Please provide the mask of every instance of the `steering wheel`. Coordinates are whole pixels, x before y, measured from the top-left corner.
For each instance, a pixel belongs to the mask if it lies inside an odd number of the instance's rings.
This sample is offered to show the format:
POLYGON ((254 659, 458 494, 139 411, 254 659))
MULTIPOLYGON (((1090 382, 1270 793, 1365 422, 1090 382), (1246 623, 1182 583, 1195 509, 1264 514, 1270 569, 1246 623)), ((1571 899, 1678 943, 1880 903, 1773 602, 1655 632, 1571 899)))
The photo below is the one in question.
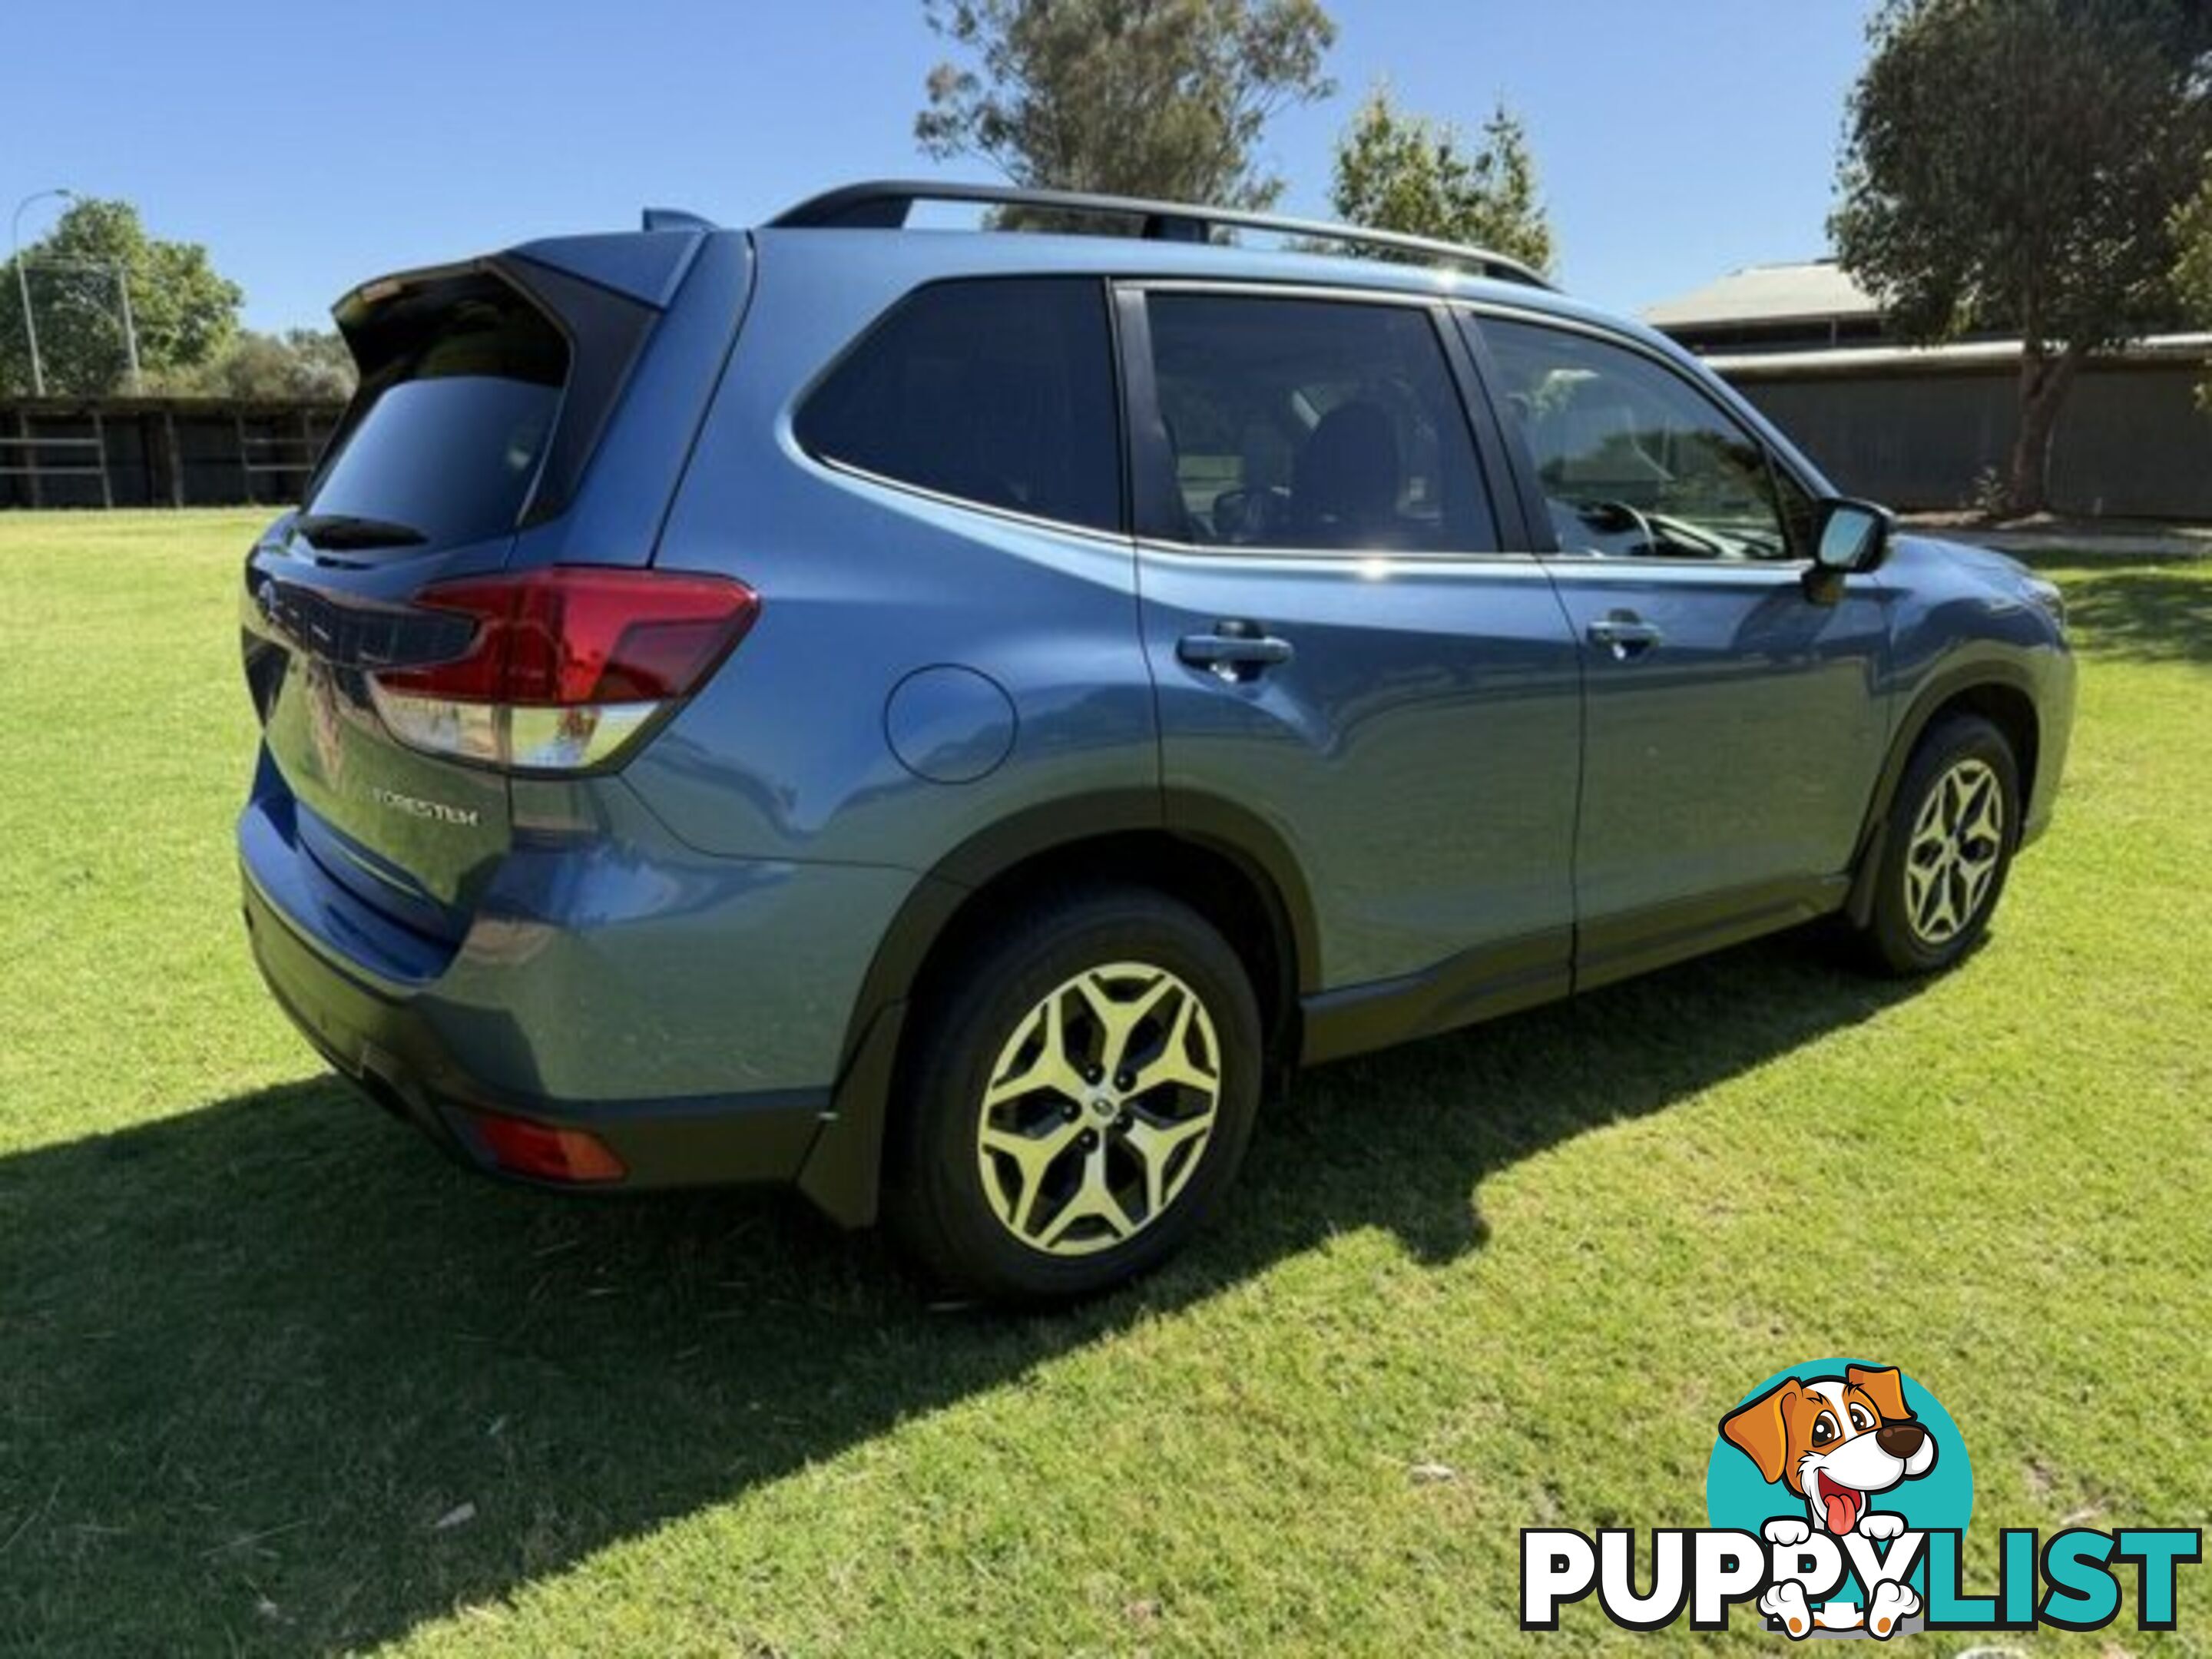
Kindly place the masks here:
POLYGON ((1209 514, 1217 539, 1228 544, 1249 545, 1264 542, 1280 526, 1288 502, 1287 492, 1272 486, 1232 488, 1218 493, 1213 499, 1209 514))
POLYGON ((1602 530, 1624 525, 1634 530, 1643 544, 1636 551, 1647 555, 1660 555, 1664 546, 1650 518, 1632 504, 1614 499, 1586 499, 1570 503, 1578 517, 1602 530), (1601 521, 1608 520, 1614 522, 1610 526, 1601 521))

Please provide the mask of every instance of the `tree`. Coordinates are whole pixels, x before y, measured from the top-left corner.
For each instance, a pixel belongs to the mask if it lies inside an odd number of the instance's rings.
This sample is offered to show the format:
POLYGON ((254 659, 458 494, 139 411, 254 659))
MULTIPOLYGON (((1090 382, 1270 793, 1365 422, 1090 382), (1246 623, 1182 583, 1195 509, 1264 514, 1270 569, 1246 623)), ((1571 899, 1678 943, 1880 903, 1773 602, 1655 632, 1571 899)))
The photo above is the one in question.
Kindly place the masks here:
POLYGON ((279 334, 246 330, 237 333, 215 359, 191 370, 164 376, 160 389, 182 395, 204 395, 244 400, 319 403, 341 403, 352 395, 356 378, 352 357, 343 338, 334 331, 295 328, 279 334))
POLYGON ((928 106, 915 118, 916 138, 932 157, 981 156, 1019 185, 1100 191, 1246 207, 1270 206, 1284 186, 1255 156, 1268 120, 1283 107, 1324 98, 1334 89, 1322 69, 1335 27, 1316 0, 923 0, 931 28, 970 57, 969 65, 940 63, 927 77, 928 106))
POLYGON ((1541 271, 1551 269, 1553 242, 1522 123, 1501 102, 1485 124, 1480 145, 1469 151, 1457 127, 1401 111, 1393 104, 1386 87, 1376 88, 1336 143, 1330 200, 1338 216, 1349 222, 1450 241, 1469 243, 1518 258, 1541 271))
MULTIPOLYGON (((2202 165, 2203 182, 2176 213, 2173 228, 2179 252, 2173 280, 2185 315, 2198 327, 2212 326, 2212 154, 2208 154, 2202 165)), ((2212 378, 2198 386, 2198 402, 2209 411, 2212 411, 2212 378)))
MULTIPOLYGON (((45 238, 23 250, 46 388, 51 394, 100 396, 128 387, 128 360, 118 290, 118 269, 127 287, 143 371, 149 380, 203 365, 216 355, 235 331, 242 291, 215 270, 203 246, 150 238, 129 203, 86 198, 75 202, 45 238)), ((13 260, 0 268, 0 384, 25 393, 33 380, 13 260)))
POLYGON ((2202 0, 1890 0, 1872 25, 1873 54, 1852 95, 1832 234, 1842 264, 1887 306, 1893 325, 1910 338, 1936 341, 1973 330, 2016 330, 2022 338, 2018 428, 2005 480, 2006 509, 2020 514, 2045 506, 2050 445, 2059 412, 2087 355, 2137 337, 2173 314, 2176 210, 2195 185, 2207 135, 2206 17, 2202 0))

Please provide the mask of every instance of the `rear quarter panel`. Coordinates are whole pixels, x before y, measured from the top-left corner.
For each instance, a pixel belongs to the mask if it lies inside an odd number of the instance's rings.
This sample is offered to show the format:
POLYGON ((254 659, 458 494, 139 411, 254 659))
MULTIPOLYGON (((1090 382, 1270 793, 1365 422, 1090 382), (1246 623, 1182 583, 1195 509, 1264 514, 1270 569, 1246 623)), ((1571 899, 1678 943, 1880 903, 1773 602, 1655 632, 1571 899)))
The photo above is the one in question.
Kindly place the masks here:
POLYGON ((623 775, 679 838, 720 855, 880 865, 926 872, 968 838, 1030 805, 1097 792, 1158 787, 1153 696, 1138 635, 1133 547, 1126 538, 1066 529, 963 506, 827 467, 803 453, 792 435, 793 412, 820 374, 901 295, 940 272, 911 255, 855 259, 837 234, 786 236, 759 260, 750 315, 661 538, 657 564, 733 574, 763 595, 760 619, 733 657, 623 775), (911 676, 951 666, 973 694, 909 707, 961 782, 928 781, 900 759, 885 731, 891 693, 911 676))

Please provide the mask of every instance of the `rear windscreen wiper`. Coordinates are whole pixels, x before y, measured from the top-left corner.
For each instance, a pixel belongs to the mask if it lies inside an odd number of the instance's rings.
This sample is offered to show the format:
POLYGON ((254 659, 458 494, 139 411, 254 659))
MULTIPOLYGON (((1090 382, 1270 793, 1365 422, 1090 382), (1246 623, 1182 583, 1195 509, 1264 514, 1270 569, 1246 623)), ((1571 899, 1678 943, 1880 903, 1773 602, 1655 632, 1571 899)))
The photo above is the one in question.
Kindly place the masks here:
POLYGON ((357 515, 331 514, 308 514, 294 520, 292 530, 318 549, 341 550, 424 544, 428 538, 422 532, 400 522, 357 515))

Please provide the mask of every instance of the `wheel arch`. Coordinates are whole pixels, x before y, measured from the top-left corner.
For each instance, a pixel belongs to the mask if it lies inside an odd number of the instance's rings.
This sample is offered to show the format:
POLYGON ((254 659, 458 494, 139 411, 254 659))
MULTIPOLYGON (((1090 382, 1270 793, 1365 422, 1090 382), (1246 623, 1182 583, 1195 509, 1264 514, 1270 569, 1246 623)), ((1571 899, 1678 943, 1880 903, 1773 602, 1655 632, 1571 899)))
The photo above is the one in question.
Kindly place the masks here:
POLYGON ((1891 742, 1862 831, 1845 915, 1852 925, 1864 927, 1870 916, 1890 813, 1903 775, 1925 734, 1940 719, 1955 713, 1974 714, 1990 721, 2006 738, 2018 769, 2019 799, 2023 815, 2033 797, 2042 741, 2042 722, 2030 673, 2001 658, 1961 665, 1937 677, 1915 697, 1891 742))
POLYGON ((1044 890, 1075 884, 1120 881, 1159 890, 1191 905, 1217 927, 1245 963, 1260 1002, 1271 1066, 1292 1063, 1301 1043, 1301 996, 1318 983, 1319 944, 1312 902, 1297 860, 1279 835, 1245 807, 1206 793, 1139 789, 1086 793, 1024 810, 962 842, 920 879, 879 944, 848 1021, 834 1104, 799 1175, 799 1188, 841 1225, 868 1225, 877 1218, 884 1133, 910 1038, 933 988, 970 939, 1044 890))

